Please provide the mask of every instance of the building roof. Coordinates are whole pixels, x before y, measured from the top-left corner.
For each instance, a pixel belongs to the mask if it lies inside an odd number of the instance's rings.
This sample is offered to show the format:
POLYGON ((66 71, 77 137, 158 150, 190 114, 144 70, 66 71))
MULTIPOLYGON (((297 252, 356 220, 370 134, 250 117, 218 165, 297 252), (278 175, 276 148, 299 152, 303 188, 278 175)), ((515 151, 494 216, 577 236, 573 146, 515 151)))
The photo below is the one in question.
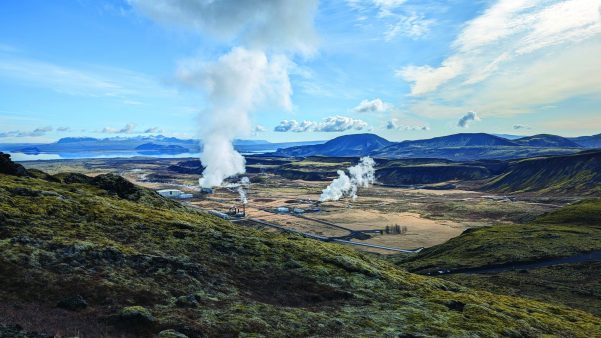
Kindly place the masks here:
POLYGON ((158 193, 162 193, 175 192, 182 192, 181 190, 175 189, 163 189, 161 190, 157 190, 158 193))

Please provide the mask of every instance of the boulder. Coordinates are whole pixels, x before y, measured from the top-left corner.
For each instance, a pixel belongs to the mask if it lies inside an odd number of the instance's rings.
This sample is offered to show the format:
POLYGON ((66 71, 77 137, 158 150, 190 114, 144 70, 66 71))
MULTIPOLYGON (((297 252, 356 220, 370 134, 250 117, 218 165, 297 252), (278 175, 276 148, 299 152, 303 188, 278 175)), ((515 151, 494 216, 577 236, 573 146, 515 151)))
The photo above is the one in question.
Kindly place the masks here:
POLYGON ((11 159, 11 155, 0 152, 0 174, 3 174, 17 176, 28 176, 28 171, 20 164, 15 163, 11 159))

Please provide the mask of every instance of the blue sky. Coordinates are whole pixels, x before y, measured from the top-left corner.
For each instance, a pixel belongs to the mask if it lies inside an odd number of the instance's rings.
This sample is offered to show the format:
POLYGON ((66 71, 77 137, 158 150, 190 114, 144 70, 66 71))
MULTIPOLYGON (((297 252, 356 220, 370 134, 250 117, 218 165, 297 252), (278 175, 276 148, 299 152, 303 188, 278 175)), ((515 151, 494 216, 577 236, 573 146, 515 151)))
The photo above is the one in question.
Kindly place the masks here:
MULTIPOLYGON (((157 133, 181 137, 198 137, 205 133, 204 127, 220 110, 206 108, 213 103, 204 84, 182 80, 182 72, 197 64, 210 64, 239 46, 255 48, 257 41, 271 41, 264 49, 270 64, 281 55, 291 92, 284 88, 287 104, 275 104, 268 100, 249 109, 248 130, 240 130, 236 137, 267 139, 273 141, 329 139, 346 133, 373 132, 392 140, 425 138, 460 132, 482 132, 519 134, 552 133, 570 136, 601 133, 601 3, 597 0, 550 0, 446 1, 378 0, 320 1, 295 18, 312 26, 289 33, 308 36, 289 40, 255 35, 288 34, 286 20, 263 23, 265 30, 232 22, 213 22, 203 13, 176 12, 167 15, 162 1, 21 0, 2 3, 0 13, 0 142, 45 142, 68 136, 105 137, 157 133), (460 126, 458 121, 467 115, 467 122, 460 126), (279 46, 291 42, 304 45, 279 46)), ((252 13, 271 19, 284 9, 271 10, 268 5, 252 13)), ((296 1, 276 0, 277 5, 295 7, 296 1)), ((218 0, 234 7, 241 2, 218 0)), ((185 2, 173 1, 169 7, 185 2)))

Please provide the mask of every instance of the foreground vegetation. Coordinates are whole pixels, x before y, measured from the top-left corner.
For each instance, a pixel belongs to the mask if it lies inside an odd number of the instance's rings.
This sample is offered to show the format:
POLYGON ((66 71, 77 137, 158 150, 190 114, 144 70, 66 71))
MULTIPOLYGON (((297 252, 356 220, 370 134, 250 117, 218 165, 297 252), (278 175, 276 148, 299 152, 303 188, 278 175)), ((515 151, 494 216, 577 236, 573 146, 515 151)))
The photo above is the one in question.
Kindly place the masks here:
POLYGON ((410 258, 399 257, 400 265, 410 270, 425 273, 429 272, 506 265, 508 270, 472 274, 465 273, 442 275, 442 278, 473 288, 511 295, 525 296, 544 301, 568 305, 601 315, 601 262, 597 261, 575 262, 535 268, 520 268, 519 262, 534 262, 559 257, 567 257, 579 254, 601 250, 601 199, 591 199, 565 207, 537 218, 533 223, 519 225, 501 225, 471 230, 441 245, 426 249, 418 255, 410 258), (512 269, 512 264, 518 268, 512 269))
POLYGON ((384 260, 340 246, 277 233, 268 233, 241 227, 178 205, 151 192, 137 187, 115 175, 103 175, 94 179, 66 174, 53 176, 30 172, 31 177, 0 174, 0 317, 5 325, 19 324, 26 330, 44 331, 52 334, 89 336, 152 335, 170 328, 191 337, 254 334, 268 336, 497 336, 538 336, 547 334, 584 337, 601 334, 600 318, 579 310, 517 297, 502 296, 466 288, 452 282, 408 273, 384 260))

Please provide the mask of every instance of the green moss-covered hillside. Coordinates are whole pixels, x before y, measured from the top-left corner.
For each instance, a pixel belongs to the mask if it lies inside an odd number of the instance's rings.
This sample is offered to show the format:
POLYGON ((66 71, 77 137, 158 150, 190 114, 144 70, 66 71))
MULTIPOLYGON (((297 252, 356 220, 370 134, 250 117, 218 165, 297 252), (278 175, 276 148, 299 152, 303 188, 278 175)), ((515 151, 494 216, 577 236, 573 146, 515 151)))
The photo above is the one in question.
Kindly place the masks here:
POLYGON ((557 210, 537 218, 534 222, 526 224, 512 224, 470 229, 445 243, 424 250, 418 255, 411 258, 402 264, 412 271, 467 268, 478 267, 516 262, 526 262, 555 257, 564 257, 597 250, 601 250, 601 200, 597 199, 583 201, 557 210))
POLYGON ((526 159, 512 162, 504 173, 490 180, 482 189, 488 191, 507 193, 526 193, 576 195, 601 195, 601 150, 590 150, 568 155, 546 157, 526 159))
MULTIPOLYGON (((99 336, 150 336, 171 329, 191 337, 237 336, 247 334, 278 337, 289 336, 537 336, 546 335, 590 337, 601 333, 601 319, 582 311, 536 301, 471 290, 450 282, 408 273, 381 259, 340 246, 292 236, 249 229, 176 205, 147 190, 128 190, 116 177, 103 177, 90 181, 62 175, 45 178, 0 175, 0 329, 17 324, 25 331, 64 335, 99 336)), ((10 327, 8 332, 20 332, 21 328, 10 327)))
POLYGON ((511 295, 518 295, 548 302, 559 303, 585 310, 601 316, 601 260, 571 261, 552 259, 580 255, 601 250, 601 199, 592 199, 583 201, 544 215, 529 224, 517 225, 498 225, 491 227, 470 230, 460 236, 440 245, 426 249, 419 254, 408 259, 400 258, 400 265, 412 271, 424 273, 460 269, 466 272, 474 272, 474 268, 490 266, 504 267, 495 271, 482 271, 478 273, 442 274, 442 278, 473 288, 511 295), (553 265, 539 266, 519 263, 549 261, 554 261, 553 265))

